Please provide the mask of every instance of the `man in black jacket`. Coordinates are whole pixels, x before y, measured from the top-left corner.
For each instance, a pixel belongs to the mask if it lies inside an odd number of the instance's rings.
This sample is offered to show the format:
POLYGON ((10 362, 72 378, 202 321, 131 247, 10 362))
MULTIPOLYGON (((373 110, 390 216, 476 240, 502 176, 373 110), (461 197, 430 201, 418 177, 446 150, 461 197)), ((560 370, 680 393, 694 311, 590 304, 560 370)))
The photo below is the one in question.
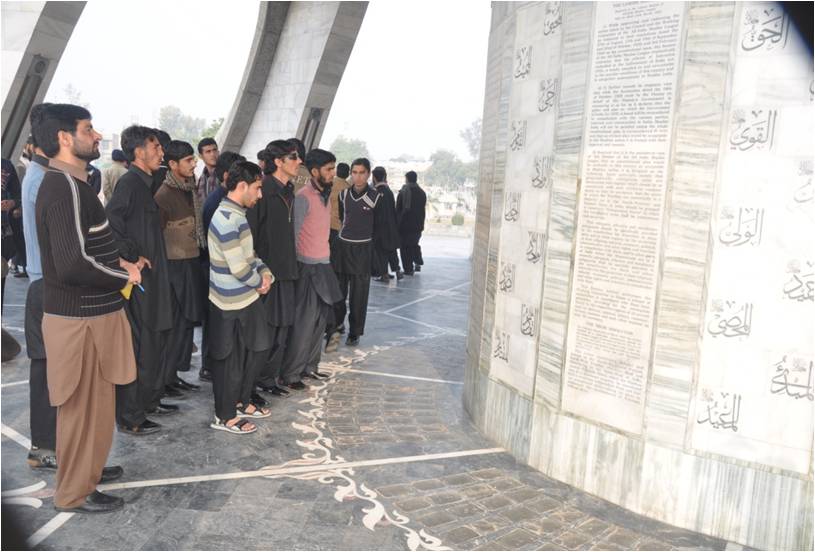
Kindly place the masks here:
POLYGON ((161 224, 159 208, 153 197, 154 178, 163 161, 163 150, 153 129, 135 125, 125 129, 121 136, 121 146, 130 164, 129 170, 119 180, 105 209, 121 255, 125 260, 147 268, 143 272, 143 293, 140 288, 133 289, 126 310, 131 323, 138 371, 136 382, 117 386, 116 415, 120 431, 134 435, 142 435, 158 431, 162 426, 146 418, 146 414, 167 414, 177 412, 178 406, 160 403, 169 367, 166 348, 174 316, 165 244, 161 224))
POLYGON ((388 263, 399 281, 405 276, 400 269, 397 252, 400 237, 398 230, 394 195, 387 182, 387 174, 384 167, 378 166, 373 169, 372 174, 374 188, 380 196, 378 207, 375 211, 374 234, 373 240, 374 244, 372 274, 380 281, 387 282, 394 277, 388 274, 388 263))
POLYGON ((405 275, 413 275, 415 271, 420 271, 422 262, 419 243, 424 227, 425 220, 426 194, 419 186, 417 182, 417 175, 414 171, 410 171, 405 174, 405 184, 398 194, 396 207, 401 246, 400 250, 405 275))
POLYGON ((264 150, 265 174, 262 185, 262 198, 251 208, 247 210, 247 218, 252 234, 257 254, 276 277, 269 291, 262 299, 274 344, 266 364, 259 375, 257 385, 263 391, 284 397, 290 393, 280 385, 279 381, 289 330, 294 322, 295 308, 295 283, 298 278, 298 270, 294 234, 294 182, 302 161, 299 157, 296 143, 286 140, 276 140, 269 143, 264 150))

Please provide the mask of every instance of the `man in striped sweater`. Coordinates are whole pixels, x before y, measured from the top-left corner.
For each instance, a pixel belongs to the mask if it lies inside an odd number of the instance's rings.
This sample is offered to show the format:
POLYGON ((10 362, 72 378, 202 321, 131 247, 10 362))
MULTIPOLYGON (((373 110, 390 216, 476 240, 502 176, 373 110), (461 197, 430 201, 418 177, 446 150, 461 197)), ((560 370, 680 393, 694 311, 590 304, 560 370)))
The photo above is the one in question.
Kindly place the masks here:
POLYGON ((127 384, 135 379, 136 369, 130 329, 120 291, 129 283, 141 282, 140 268, 122 259, 114 241, 104 209, 88 182, 87 163, 99 157, 100 134, 93 129, 88 111, 82 107, 65 104, 53 104, 44 108, 37 130, 40 147, 52 160, 42 182, 35 204, 37 233, 44 281, 42 334, 47 358, 47 382, 51 404, 57 407, 56 455, 58 466, 54 505, 60 511, 95 513, 112 511, 124 505, 122 498, 97 492, 96 484, 122 476, 122 467, 104 467, 112 443, 115 406, 115 384, 127 384))
POLYGON ((226 183, 227 194, 216 210, 210 224, 207 237, 210 260, 208 339, 216 413, 212 428, 238 434, 252 433, 258 428, 246 419, 267 418, 270 414, 270 409, 251 403, 256 375, 267 359, 272 343, 260 297, 268 293, 274 280, 271 270, 255 255, 253 239, 246 217, 246 209, 255 205, 262 195, 260 167, 251 162, 239 161, 230 166, 226 183))

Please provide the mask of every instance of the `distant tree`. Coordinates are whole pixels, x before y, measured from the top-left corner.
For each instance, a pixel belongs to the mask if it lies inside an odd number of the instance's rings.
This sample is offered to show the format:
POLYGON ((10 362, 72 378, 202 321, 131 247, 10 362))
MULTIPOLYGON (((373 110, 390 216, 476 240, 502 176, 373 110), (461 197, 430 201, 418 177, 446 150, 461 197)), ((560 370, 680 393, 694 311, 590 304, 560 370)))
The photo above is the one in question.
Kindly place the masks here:
POLYGON ((472 122, 470 126, 460 132, 460 136, 466 143, 470 154, 474 159, 478 159, 480 152, 482 125, 481 117, 472 122))
POLYGON ((336 156, 338 162, 342 162, 350 164, 355 158, 365 157, 370 159, 370 155, 368 151, 366 142, 362 140, 349 138, 340 135, 335 138, 330 147, 330 151, 336 156))
POLYGON ((468 176, 466 164, 461 161, 454 153, 448 150, 437 150, 430 155, 431 165, 424 176, 427 183, 432 185, 441 186, 447 189, 455 189, 459 187, 466 181, 468 176))
POLYGON ((215 137, 218 132, 223 124, 224 118, 222 117, 217 119, 212 120, 211 124, 205 128, 204 128, 199 137, 192 145, 195 147, 197 146, 197 142, 206 137, 215 137))
POLYGON ((195 146, 205 127, 205 119, 201 118, 197 118, 184 114, 178 107, 170 105, 162 107, 159 112, 159 128, 167 132, 175 140, 180 140, 188 142, 195 146))

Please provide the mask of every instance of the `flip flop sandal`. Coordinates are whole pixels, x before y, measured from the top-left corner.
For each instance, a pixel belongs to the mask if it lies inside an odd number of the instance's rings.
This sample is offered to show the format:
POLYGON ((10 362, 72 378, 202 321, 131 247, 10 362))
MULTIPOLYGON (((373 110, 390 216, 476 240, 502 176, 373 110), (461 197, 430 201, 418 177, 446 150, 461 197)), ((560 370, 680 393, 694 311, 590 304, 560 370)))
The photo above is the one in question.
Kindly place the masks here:
POLYGON ((237 417, 242 418, 249 418, 256 419, 267 418, 271 416, 271 412, 269 409, 265 409, 255 406, 255 410, 251 413, 246 412, 245 408, 237 408, 237 417))
POLYGON ((231 426, 225 425, 227 424, 216 417, 214 422, 210 423, 210 427, 217 430, 226 431, 235 434, 249 434, 257 431, 257 427, 245 430, 242 428, 251 422, 244 419, 240 420, 231 426))

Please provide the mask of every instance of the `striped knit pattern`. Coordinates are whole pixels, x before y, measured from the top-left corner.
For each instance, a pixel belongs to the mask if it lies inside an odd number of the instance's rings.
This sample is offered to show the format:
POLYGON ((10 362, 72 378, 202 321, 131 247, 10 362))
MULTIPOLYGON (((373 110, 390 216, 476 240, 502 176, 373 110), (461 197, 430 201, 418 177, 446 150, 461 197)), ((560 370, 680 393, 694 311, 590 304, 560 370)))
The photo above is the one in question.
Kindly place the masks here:
POLYGON ((41 253, 44 282, 43 308, 46 313, 71 317, 92 317, 111 313, 123 307, 124 303, 120 291, 128 281, 128 273, 119 266, 119 253, 102 205, 88 184, 77 181, 68 174, 58 171, 47 171, 37 198, 36 209, 37 235, 41 253))
POLYGON ((256 290, 262 285, 262 274, 272 274, 267 266, 256 256, 250 228, 243 208, 228 198, 224 198, 216 210, 208 230, 208 246, 210 258, 209 290, 209 300, 221 310, 232 311, 246 308, 260 297, 256 290))

